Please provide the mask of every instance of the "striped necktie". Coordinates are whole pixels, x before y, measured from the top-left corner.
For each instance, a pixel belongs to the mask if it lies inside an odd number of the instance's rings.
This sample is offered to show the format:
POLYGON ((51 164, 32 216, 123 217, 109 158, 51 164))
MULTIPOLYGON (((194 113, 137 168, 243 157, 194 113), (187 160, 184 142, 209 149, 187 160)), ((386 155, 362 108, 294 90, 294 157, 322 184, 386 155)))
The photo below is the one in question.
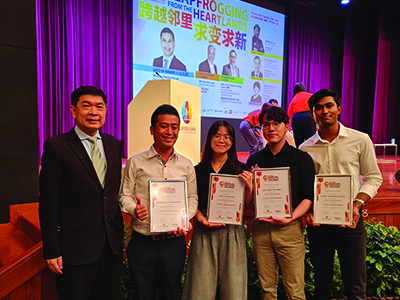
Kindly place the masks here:
POLYGON ((163 68, 167 68, 168 66, 168 59, 164 59, 164 63, 163 68))
POLYGON ((100 182, 104 188, 105 179, 106 167, 104 159, 101 154, 101 153, 97 144, 97 137, 91 137, 87 139, 92 143, 92 147, 91 151, 92 161, 100 182))

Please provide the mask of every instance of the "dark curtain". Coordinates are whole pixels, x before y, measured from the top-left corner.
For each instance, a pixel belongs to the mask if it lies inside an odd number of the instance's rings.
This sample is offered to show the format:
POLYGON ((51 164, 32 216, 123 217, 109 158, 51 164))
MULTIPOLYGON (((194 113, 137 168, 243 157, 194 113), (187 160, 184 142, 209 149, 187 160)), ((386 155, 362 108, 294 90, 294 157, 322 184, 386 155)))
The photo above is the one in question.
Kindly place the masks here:
POLYGON ((296 82, 303 82, 308 91, 312 93, 322 88, 329 88, 341 94, 341 83, 343 55, 344 25, 344 18, 340 16, 332 14, 323 9, 309 5, 299 1, 292 1, 289 18, 289 46, 287 59, 288 63, 287 82, 287 108, 293 96, 293 88, 296 82))
POLYGON ((344 51, 343 68, 342 89, 343 109, 341 115, 341 121, 344 125, 367 133, 371 135, 372 131, 374 103, 375 86, 377 62, 377 56, 378 28, 379 20, 376 16, 379 9, 378 2, 374 1, 365 1, 361 4, 355 2, 350 5, 347 11, 344 51))
POLYGON ((389 143, 392 138, 400 142, 400 128, 396 124, 396 118, 400 112, 400 102, 397 98, 400 75, 399 45, 400 41, 400 19, 398 15, 400 8, 400 2, 388 0, 376 1, 368 0, 351 2, 344 17, 330 13, 324 9, 306 4, 304 2, 292 0, 289 18, 289 35, 287 84, 288 106, 291 100, 294 83, 302 80, 310 93, 322 88, 329 88, 335 90, 342 98, 342 108, 341 121, 344 125, 361 131, 370 135, 374 143, 389 143))
POLYGON ((400 108, 399 100, 400 72, 399 48, 400 38, 400 16, 399 18, 400 5, 399 1, 383 0, 380 1, 379 21, 379 29, 377 63, 377 70, 376 74, 374 112, 373 115, 372 138, 375 143, 389 143, 392 138, 396 139, 398 144, 400 140, 400 131, 399 126, 396 122, 396 118, 399 118, 400 108))
MULTIPOLYGON (((372 137, 374 143, 387 143, 393 138, 400 141, 400 130, 395 121, 400 108, 396 89, 400 84, 400 63, 399 59, 400 19, 397 14, 400 10, 400 2, 389 0, 374 1, 370 0, 351 2, 345 17, 297 0, 292 0, 288 8, 288 16, 289 36, 287 62, 287 106, 291 102, 293 85, 302 80, 311 93, 323 88, 333 89, 341 95, 343 109, 340 121, 345 125, 367 133, 372 137)), ((103 131, 122 139, 126 150, 127 107, 132 95, 132 0, 37 0, 38 86, 39 131, 40 149, 45 139, 68 130, 73 126, 73 119, 69 110, 70 104, 69 96, 72 90, 79 86, 89 84, 98 86, 104 90, 109 100, 107 119, 103 131)))
POLYGON ((103 89, 108 99, 108 110, 102 131, 113 135, 122 140, 126 146, 127 106, 132 96, 132 2, 128 0, 36 0, 37 12, 37 43, 38 65, 38 99, 40 152, 45 139, 70 130, 74 124, 70 109, 70 93, 77 87, 84 85, 94 85, 103 89))

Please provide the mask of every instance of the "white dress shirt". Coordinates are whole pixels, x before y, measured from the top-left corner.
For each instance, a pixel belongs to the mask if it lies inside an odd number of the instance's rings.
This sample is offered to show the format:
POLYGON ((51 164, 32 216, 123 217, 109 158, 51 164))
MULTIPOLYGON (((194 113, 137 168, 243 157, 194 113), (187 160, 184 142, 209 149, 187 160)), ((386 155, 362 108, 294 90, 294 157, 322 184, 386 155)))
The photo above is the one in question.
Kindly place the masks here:
POLYGON ((230 65, 231 69, 232 76, 234 77, 238 77, 237 73, 236 72, 236 67, 234 65, 230 65))
POLYGON ((354 198, 359 193, 367 193, 371 198, 376 195, 378 189, 382 183, 382 176, 377 164, 376 157, 372 142, 367 134, 348 128, 339 123, 339 135, 331 142, 324 140, 319 136, 318 132, 302 144, 300 145, 299 149, 308 152, 313 159, 317 175, 329 174, 333 175, 340 174, 352 174, 354 177, 354 198), (362 182, 361 176, 364 177, 362 182))
POLYGON ((208 60, 207 61, 210 69, 210 73, 212 73, 216 74, 214 64, 212 63, 208 60))
POLYGON ((167 60, 167 64, 165 68, 168 69, 169 69, 172 61, 175 56, 176 55, 173 55, 167 58, 163 55, 162 67, 164 68, 165 60, 167 60))
MULTIPOLYGON (((93 145, 89 140, 90 136, 81 130, 76 126, 74 128, 76 133, 80 139, 83 145, 91 160, 92 160, 92 145, 93 145)), ((96 134, 97 140, 97 145, 103 158, 104 158, 104 162, 107 168, 107 162, 106 158, 103 144, 101 136, 98 130, 96 134)))
POLYGON ((119 199, 123 211, 133 216, 137 203, 136 196, 139 196, 143 205, 145 205, 149 213, 149 217, 145 221, 140 221, 132 217, 132 228, 139 233, 146 235, 151 235, 150 228, 150 213, 149 190, 149 180, 163 180, 186 179, 187 183, 188 211, 190 220, 196 214, 198 205, 198 201, 196 179, 195 171, 192 162, 187 158, 179 154, 174 151, 169 159, 165 164, 164 162, 153 146, 148 150, 132 157, 127 161, 120 190, 119 199))

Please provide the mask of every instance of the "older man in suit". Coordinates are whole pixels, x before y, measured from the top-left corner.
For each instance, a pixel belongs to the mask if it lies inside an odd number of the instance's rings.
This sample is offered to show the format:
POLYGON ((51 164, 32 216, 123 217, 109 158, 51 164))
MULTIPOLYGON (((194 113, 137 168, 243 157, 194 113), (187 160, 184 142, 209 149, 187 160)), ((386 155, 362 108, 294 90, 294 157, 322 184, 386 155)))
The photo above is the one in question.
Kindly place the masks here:
POLYGON ((40 177, 39 216, 42 233, 44 257, 50 269, 57 274, 56 281, 61 300, 96 299, 119 299, 119 292, 123 245, 123 222, 118 200, 121 172, 121 142, 112 136, 98 131, 104 125, 107 108, 107 98, 102 90, 92 86, 83 86, 75 90, 71 95, 71 111, 77 125, 66 133, 50 138, 45 142, 40 177))
POLYGON ((175 39, 174 34, 169 28, 165 27, 160 34, 160 39, 161 47, 163 51, 163 56, 153 59, 153 66, 160 67, 167 69, 173 69, 186 71, 186 67, 174 54, 175 43, 175 39))
POLYGON ((200 63, 199 67, 199 71, 217 74, 217 66, 214 64, 216 49, 213 45, 209 45, 208 48, 207 54, 208 58, 204 62, 200 63))
POLYGON ((229 54, 229 59, 230 63, 226 65, 223 66, 223 68, 222 75, 226 75, 236 77, 240 77, 239 69, 235 64, 237 55, 235 51, 233 50, 231 50, 229 54))

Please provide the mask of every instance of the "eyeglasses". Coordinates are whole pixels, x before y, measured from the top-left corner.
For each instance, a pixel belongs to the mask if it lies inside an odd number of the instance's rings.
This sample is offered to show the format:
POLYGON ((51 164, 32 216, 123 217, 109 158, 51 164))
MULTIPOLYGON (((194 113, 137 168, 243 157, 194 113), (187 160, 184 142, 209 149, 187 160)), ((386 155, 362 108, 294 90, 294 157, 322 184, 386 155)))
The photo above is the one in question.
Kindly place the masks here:
POLYGON ((271 127, 276 128, 278 128, 282 122, 278 122, 274 121, 276 122, 266 122, 262 124, 262 128, 265 129, 270 129, 271 127))
POLYGON ((217 134, 213 135, 212 136, 212 137, 218 140, 220 140, 222 138, 224 142, 228 143, 229 142, 233 141, 233 138, 232 137, 228 135, 224 136, 217 134))

